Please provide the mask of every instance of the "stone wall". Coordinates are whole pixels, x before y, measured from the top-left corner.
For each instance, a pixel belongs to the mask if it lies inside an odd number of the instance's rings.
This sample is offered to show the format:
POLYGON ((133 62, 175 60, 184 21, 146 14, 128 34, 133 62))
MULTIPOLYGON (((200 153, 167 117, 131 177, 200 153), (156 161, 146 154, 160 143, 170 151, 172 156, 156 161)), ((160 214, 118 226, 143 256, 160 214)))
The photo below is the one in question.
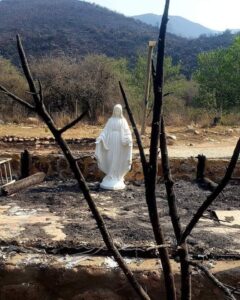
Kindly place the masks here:
MULTIPOLYGON (((30 173, 33 174, 39 171, 43 171, 50 177, 58 177, 64 180, 72 177, 72 174, 66 161, 63 155, 57 154, 39 155, 41 154, 32 154, 30 164, 30 173)), ((174 179, 194 180, 196 176, 197 159, 193 158, 172 158, 170 162, 172 173, 174 179)), ((79 159, 78 163, 87 181, 99 181, 103 176, 102 172, 98 169, 97 164, 92 154, 82 154, 79 159)), ((221 179, 224 174, 229 162, 227 159, 211 159, 207 161, 206 170, 206 176, 217 182, 221 179)), ((134 181, 139 181, 143 180, 143 176, 140 159, 136 154, 133 159, 133 162, 131 170, 126 176, 126 180, 131 182, 134 181)), ((12 164, 13 174, 18 178, 20 175, 20 154, 1 153, 0 159, 12 157, 12 164)), ((234 175, 236 177, 240 177, 240 160, 235 170, 234 175)), ((162 177, 161 162, 159 162, 159 177, 162 177)))

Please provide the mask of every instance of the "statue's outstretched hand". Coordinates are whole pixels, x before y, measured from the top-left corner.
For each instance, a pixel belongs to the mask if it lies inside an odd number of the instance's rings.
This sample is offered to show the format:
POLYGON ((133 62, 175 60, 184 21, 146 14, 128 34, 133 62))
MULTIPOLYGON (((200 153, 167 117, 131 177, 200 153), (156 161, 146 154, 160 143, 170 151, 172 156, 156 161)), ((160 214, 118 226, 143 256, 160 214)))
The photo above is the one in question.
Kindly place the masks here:
POLYGON ((95 144, 100 144, 98 143, 102 142, 104 149, 108 151, 109 149, 106 144, 103 138, 102 137, 98 137, 96 140, 95 144))
POLYGON ((99 144, 102 140, 102 138, 100 137, 98 137, 95 142, 95 144, 99 144))

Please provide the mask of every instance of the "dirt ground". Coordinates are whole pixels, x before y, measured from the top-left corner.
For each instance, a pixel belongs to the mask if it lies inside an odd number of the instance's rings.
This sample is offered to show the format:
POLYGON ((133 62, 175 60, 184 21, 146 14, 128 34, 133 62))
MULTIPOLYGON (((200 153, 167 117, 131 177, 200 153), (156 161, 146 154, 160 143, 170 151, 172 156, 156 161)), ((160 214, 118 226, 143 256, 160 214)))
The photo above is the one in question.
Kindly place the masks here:
MULTIPOLYGON (((0 236, 1 246, 10 245, 24 248, 38 249, 39 251, 52 249, 53 253, 84 247, 91 248, 100 248, 104 246, 103 242, 94 220, 90 213, 86 203, 74 181, 70 180, 65 182, 59 181, 48 181, 11 197, 0 197, 0 236)), ((125 191, 100 191, 98 183, 90 184, 91 192, 104 218, 117 246, 121 249, 128 249, 137 247, 146 249, 154 245, 152 232, 149 221, 143 186, 128 185, 125 191)), ((228 186, 202 218, 197 227, 189 238, 190 249, 191 255, 205 255, 240 254, 240 226, 236 225, 232 226, 229 221, 220 222, 214 217, 213 210, 239 210, 240 185, 234 184, 228 186)), ((197 185, 190 182, 180 181, 176 183, 177 202, 182 222, 185 226, 196 210, 210 192, 199 189, 197 185)), ((169 218, 164 186, 159 184, 157 192, 157 199, 160 218, 166 237, 166 242, 174 246, 175 243, 169 218)))
MULTIPOLYGON (((0 238, 1 244, 14 245, 25 247, 33 247, 37 249, 66 249, 82 247, 102 247, 103 243, 95 223, 83 198, 74 181, 63 181, 47 181, 47 182, 10 197, 0 197, 0 238)), ((153 237, 144 196, 144 187, 140 185, 128 185, 126 190, 113 192, 99 190, 97 183, 91 185, 91 191, 113 237, 119 248, 124 249, 139 247, 147 248, 153 246, 153 237)), ((240 187, 239 183, 227 187, 207 213, 201 220, 189 239, 190 251, 193 255, 198 255, 214 253, 219 254, 240 253, 240 243, 239 238, 240 228, 237 224, 233 226, 227 222, 218 222, 214 216, 213 210, 239 210, 240 187)), ((200 128, 196 126, 178 127, 167 127, 170 157, 182 157, 195 156, 201 152, 208 157, 230 157, 240 133, 240 127, 230 128, 225 127, 207 128, 200 128)), ((179 181, 175 186, 177 194, 180 216, 185 226, 209 192, 199 189, 197 185, 191 182, 179 181)), ((49 135, 48 129, 35 125, 0 125, 0 136, 35 137, 41 138, 49 135)), ((166 236, 166 241, 174 246, 174 241, 168 211, 164 186, 160 184, 157 189, 159 212, 166 236)), ((103 127, 82 125, 67 132, 66 138, 96 138, 103 127)), ((24 143, 17 146, 13 143, 0 142, 0 149, 10 152, 21 151, 26 148, 24 143)), ((59 152, 58 147, 45 145, 38 148, 37 152, 59 152)), ((143 138, 146 151, 149 146, 149 127, 146 134, 143 138)), ((93 145, 90 151, 95 150, 93 145)), ((84 146, 79 150, 85 150, 84 146)))
MULTIPOLYGON (((231 128, 229 127, 218 126, 214 128, 201 128, 197 126, 189 125, 190 126, 178 127, 167 127, 169 147, 169 153, 170 157, 185 157, 196 156, 199 154, 203 154, 210 158, 227 158, 231 156, 237 141, 240 135, 240 126, 231 128)), ((51 137, 51 135, 47 128, 32 124, 23 124, 17 125, 7 124, 0 124, 0 138, 4 137, 35 138, 39 139, 47 137, 51 137)), ((81 125, 66 132, 65 137, 67 139, 95 139, 102 130, 103 126, 93 126, 85 124, 81 124, 81 125)), ((0 150, 11 152, 21 151, 26 148, 39 153, 58 152, 59 150, 56 146, 50 145, 45 145, 37 148, 35 143, 26 145, 19 143, 5 143, 4 141, 0 141, 0 150)), ((143 141, 146 152, 148 152, 150 137, 150 129, 148 126, 145 137, 143 135, 143 141)), ((94 150, 94 143, 91 145, 81 146, 81 151, 94 150)), ((134 152, 138 152, 137 146, 135 142, 134 152)), ((78 149, 80 147, 76 145, 71 147, 74 149, 78 149)))

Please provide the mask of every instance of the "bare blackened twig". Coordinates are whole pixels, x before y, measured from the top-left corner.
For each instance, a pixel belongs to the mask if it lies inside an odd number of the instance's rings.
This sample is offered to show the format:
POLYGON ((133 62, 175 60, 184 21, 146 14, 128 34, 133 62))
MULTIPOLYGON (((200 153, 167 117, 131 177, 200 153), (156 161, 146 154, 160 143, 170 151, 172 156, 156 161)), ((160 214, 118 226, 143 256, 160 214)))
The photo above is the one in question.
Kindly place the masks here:
POLYGON ((22 45, 21 40, 19 35, 17 35, 17 45, 18 51, 20 58, 24 74, 27 80, 29 87, 30 92, 33 93, 33 97, 36 102, 39 102, 39 99, 37 89, 36 89, 32 75, 28 65, 28 62, 26 57, 25 52, 22 45))
MULTIPOLYGON (((76 161, 72 154, 70 149, 63 138, 46 109, 44 104, 41 100, 41 96, 37 91, 36 87, 29 68, 27 59, 19 36, 17 36, 17 44, 23 70, 29 86, 29 88, 35 103, 35 111, 43 120, 47 125, 54 137, 59 146, 62 150, 66 158, 84 196, 95 219, 103 239, 108 249, 117 262, 119 266, 122 270, 126 276, 128 280, 140 298, 146 300, 150 300, 149 296, 137 281, 133 274, 123 259, 118 250, 114 244, 112 238, 107 229, 104 221, 91 195, 88 187, 76 161)), ((17 101, 23 105, 24 103, 17 101)))
POLYGON ((139 150, 140 156, 141 159, 144 176, 145 178, 147 175, 147 162, 144 150, 142 143, 141 137, 140 135, 135 121, 131 110, 129 104, 126 94, 122 85, 120 81, 119 83, 120 89, 125 105, 129 118, 130 121, 135 135, 139 150))
POLYGON ((165 97, 166 97, 170 95, 174 94, 174 92, 169 92, 167 93, 166 93, 162 96, 165 97))
MULTIPOLYGON (((169 158, 168 154, 167 143, 164 119, 162 115, 161 123, 160 146, 162 164, 162 168, 168 201, 169 211, 176 239, 179 244, 182 232, 179 214, 176 203, 176 195, 174 189, 174 183, 172 179, 169 162, 169 158)), ((188 263, 189 258, 188 255, 188 248, 186 243, 183 243, 178 249, 178 253, 180 258, 181 268, 181 300, 191 300, 191 280, 190 267, 188 263)))
POLYGON ((223 284, 231 291, 232 294, 240 295, 240 288, 234 287, 227 284, 223 284))
MULTIPOLYGON (((157 70, 156 75, 154 78, 154 96, 153 116, 151 136, 150 154, 150 158, 146 169, 145 157, 142 146, 139 141, 138 144, 143 166, 146 192, 146 200, 148 207, 149 215, 153 230, 154 235, 157 245, 165 244, 165 241, 161 225, 160 225, 158 212, 156 198, 156 181, 157 175, 158 153, 158 147, 160 128, 160 123, 162 107, 162 99, 163 95, 162 91, 163 87, 163 67, 165 43, 166 29, 168 20, 169 0, 166 0, 164 12, 160 29, 158 47, 157 70)), ((159 248, 158 250, 162 265, 164 274, 167 297, 168 300, 176 300, 176 294, 175 285, 167 248, 159 248)), ((129 116, 131 122, 137 139, 140 141, 140 136, 136 129, 136 125, 133 118, 129 105, 126 105, 129 116)), ((120 85, 121 91, 126 104, 128 102, 122 86, 120 85)))
POLYGON ((240 138, 237 143, 232 156, 229 164, 224 177, 215 190, 211 193, 200 207, 188 225, 187 225, 185 230, 182 235, 181 239, 181 243, 184 242, 198 222, 204 213, 223 190, 231 179, 232 175, 238 161, 240 150, 240 138))
MULTIPOLYGON (((168 274, 164 277, 167 278, 166 283, 166 288, 168 296, 168 299, 176 299, 174 298, 170 298, 173 296, 174 292, 172 288, 167 281, 173 279, 170 263, 167 250, 166 247, 161 247, 161 245, 165 243, 161 243, 158 241, 164 241, 162 231, 160 226, 159 221, 157 221, 153 222, 150 216, 150 219, 153 229, 156 233, 156 222, 158 222, 157 228, 159 228, 159 232, 157 232, 157 239, 155 235, 155 238, 158 246, 156 246, 159 251, 160 258, 162 262, 163 266, 164 273, 168 274), (170 275, 171 276, 171 277, 169 280, 170 275)), ((121 84, 122 83, 119 83, 121 92, 125 103, 126 109, 128 113, 129 119, 133 128, 136 138, 140 154, 142 165, 144 175, 146 190, 146 200, 148 201, 147 195, 148 187, 148 166, 144 152, 144 151, 140 135, 138 130, 131 110, 124 90, 121 84)), ((151 210, 153 209, 148 204, 149 211, 149 215, 155 215, 156 217, 157 211, 156 205, 155 207, 155 211, 151 210)), ((158 219, 158 214, 157 217, 158 219)), ((173 287, 174 289, 174 284, 173 287)))
POLYGON ((28 109, 32 111, 34 111, 35 107, 30 104, 24 100, 19 97, 15 95, 9 91, 4 87, 0 85, 0 91, 5 94, 12 99, 16 101, 28 109))
MULTIPOLYGON (((157 64, 156 73, 153 78, 154 94, 153 114, 151 134, 150 150, 148 170, 147 178, 145 178, 146 196, 147 205, 148 205, 149 214, 155 238, 157 245, 165 244, 165 241, 162 228, 159 221, 158 211, 157 207, 156 198, 156 181, 157 177, 158 155, 158 149, 160 129, 160 125, 162 111, 163 89, 163 67, 164 61, 165 43, 166 31, 168 19, 168 12, 169 8, 170 0, 166 0, 165 5, 164 11, 160 28, 158 43, 157 60, 157 64)), ((176 293, 174 280, 168 253, 167 249, 163 248, 158 250, 159 251, 164 273, 165 283, 167 294, 167 299, 172 300, 176 299, 176 293)))
POLYGON ((66 131, 74 126, 79 122, 88 114, 88 110, 85 111, 77 118, 67 125, 61 129, 59 131, 60 134, 62 134, 66 131))
POLYGON ((201 264, 194 262, 189 262, 189 264, 204 272, 205 275, 220 289, 225 293, 228 298, 228 299, 235 300, 237 299, 233 296, 233 295, 231 291, 222 283, 208 270, 208 268, 201 264))
POLYGON ((43 91, 42 84, 40 80, 38 80, 39 88, 39 92, 40 100, 42 103, 44 99, 43 98, 43 91))
POLYGON ((180 240, 182 231, 181 227, 180 220, 176 203, 176 197, 175 192, 173 187, 174 183, 172 179, 169 163, 169 160, 167 146, 166 135, 165 128, 164 119, 162 116, 161 123, 160 145, 160 147, 162 164, 162 168, 167 195, 169 208, 169 214, 171 218, 175 234, 178 243, 180 240))

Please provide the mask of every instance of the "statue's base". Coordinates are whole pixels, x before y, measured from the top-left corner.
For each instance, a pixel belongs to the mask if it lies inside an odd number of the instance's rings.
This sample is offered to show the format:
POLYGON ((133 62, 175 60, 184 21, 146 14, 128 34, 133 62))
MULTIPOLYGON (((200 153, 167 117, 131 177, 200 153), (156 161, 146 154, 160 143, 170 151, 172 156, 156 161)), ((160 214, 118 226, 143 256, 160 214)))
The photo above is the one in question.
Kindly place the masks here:
POLYGON ((126 184, 125 186, 123 179, 122 180, 112 179, 107 178, 107 175, 103 180, 101 184, 100 183, 100 187, 103 189, 110 190, 121 190, 125 189, 126 184))

